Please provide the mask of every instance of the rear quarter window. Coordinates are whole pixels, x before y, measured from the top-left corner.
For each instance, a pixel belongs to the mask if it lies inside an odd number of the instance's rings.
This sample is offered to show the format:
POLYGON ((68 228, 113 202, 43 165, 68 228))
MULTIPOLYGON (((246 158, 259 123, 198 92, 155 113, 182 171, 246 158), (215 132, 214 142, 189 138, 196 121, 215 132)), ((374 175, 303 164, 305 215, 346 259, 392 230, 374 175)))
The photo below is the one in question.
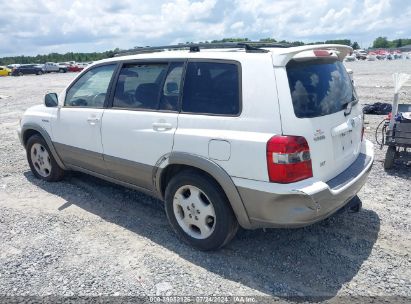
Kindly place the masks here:
POLYGON ((234 63, 216 62, 188 62, 183 90, 182 111, 188 113, 223 115, 233 116, 239 114, 240 110, 240 87, 239 64, 234 63))
POLYGON ((291 61, 286 65, 288 79, 295 115, 300 118, 310 118, 332 114, 340 111, 346 108, 349 102, 357 102, 357 97, 351 80, 345 68, 341 62, 334 59, 314 59, 306 61, 291 61))

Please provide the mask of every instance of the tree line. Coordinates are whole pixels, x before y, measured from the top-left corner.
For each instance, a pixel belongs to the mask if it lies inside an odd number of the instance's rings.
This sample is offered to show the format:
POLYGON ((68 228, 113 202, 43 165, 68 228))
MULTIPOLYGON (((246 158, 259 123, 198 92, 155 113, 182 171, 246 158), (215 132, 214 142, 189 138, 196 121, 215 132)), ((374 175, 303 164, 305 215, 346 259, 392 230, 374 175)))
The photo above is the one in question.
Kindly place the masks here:
POLYGON ((403 46, 407 46, 411 45, 411 39, 402 39, 404 38, 396 39, 391 41, 386 38, 388 37, 379 37, 375 39, 373 43, 373 48, 398 48, 403 46))
MULTIPOLYGON (((64 54, 52 53, 46 55, 28 56, 13 56, 0 58, 0 65, 37 63, 54 62, 66 62, 70 61, 85 62, 95 61, 112 57, 121 50, 117 48, 113 50, 103 52, 81 53, 69 52, 64 54)), ((340 44, 350 46, 354 49, 359 49, 360 47, 356 41, 353 42, 349 39, 342 39, 330 40, 307 43, 300 41, 291 41, 282 40, 278 41, 273 38, 262 38, 258 42, 287 44, 293 46, 298 46, 318 44, 340 44)), ((390 41, 385 37, 377 37, 373 43, 372 48, 396 48, 407 45, 411 45, 411 39, 397 39, 390 41)), ((203 41, 198 43, 213 43, 236 42, 250 42, 251 40, 247 38, 226 38, 219 40, 203 41)), ((187 44, 194 43, 186 41, 187 44)))
MULTIPOLYGON (((350 39, 341 39, 321 41, 306 43, 305 43, 301 41, 295 41, 277 40, 273 38, 263 38, 258 40, 258 42, 283 44, 293 46, 313 45, 318 44, 339 44, 351 46, 356 49, 360 48, 357 42, 353 42, 352 44, 350 39)), ((198 43, 214 43, 235 42, 249 42, 253 41, 247 38, 225 38, 220 40, 215 40, 200 42, 198 43)), ((188 41, 185 43, 187 44, 194 43, 188 41)))
POLYGON ((80 62, 86 62, 95 61, 107 58, 113 57, 119 50, 119 49, 112 50, 103 52, 81 53, 70 52, 63 54, 55 53, 51 53, 46 55, 28 56, 20 55, 22 56, 13 56, 0 58, 0 65, 19 64, 39 63, 40 64, 47 62, 67 62, 71 61, 80 62))

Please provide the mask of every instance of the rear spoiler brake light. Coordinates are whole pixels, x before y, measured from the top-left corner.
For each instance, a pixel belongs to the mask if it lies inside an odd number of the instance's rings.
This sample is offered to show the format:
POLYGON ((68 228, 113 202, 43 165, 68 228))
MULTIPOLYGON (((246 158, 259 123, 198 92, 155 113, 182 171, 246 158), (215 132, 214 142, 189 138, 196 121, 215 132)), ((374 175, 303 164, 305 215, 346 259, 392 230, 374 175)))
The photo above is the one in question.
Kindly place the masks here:
POLYGON ((313 52, 316 57, 326 57, 331 55, 333 54, 329 52, 331 51, 323 50, 314 50, 313 52))

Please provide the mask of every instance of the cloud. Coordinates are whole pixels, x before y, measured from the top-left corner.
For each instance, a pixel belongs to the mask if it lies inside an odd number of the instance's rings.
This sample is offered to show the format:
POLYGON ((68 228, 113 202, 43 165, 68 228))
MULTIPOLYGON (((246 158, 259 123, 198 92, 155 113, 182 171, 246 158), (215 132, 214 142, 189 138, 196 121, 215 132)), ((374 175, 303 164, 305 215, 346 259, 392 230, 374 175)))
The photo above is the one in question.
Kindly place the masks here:
POLYGON ((62 52, 73 51, 99 51, 117 48, 130 48, 135 46, 156 45, 190 41, 201 41, 219 39, 226 37, 245 37, 252 39, 271 37, 280 40, 320 41, 329 39, 346 38, 362 43, 365 48, 378 36, 386 36, 390 39, 411 38, 411 4, 401 0, 337 0, 311 0, 307 1, 289 0, 198 0, 194 1, 184 0, 166 1, 118 0, 62 0, 58 1, 40 0, 9 0, 0 2, 0 9, 3 13, 4 20, 0 25, 0 56, 25 54, 29 55, 54 51, 62 52))

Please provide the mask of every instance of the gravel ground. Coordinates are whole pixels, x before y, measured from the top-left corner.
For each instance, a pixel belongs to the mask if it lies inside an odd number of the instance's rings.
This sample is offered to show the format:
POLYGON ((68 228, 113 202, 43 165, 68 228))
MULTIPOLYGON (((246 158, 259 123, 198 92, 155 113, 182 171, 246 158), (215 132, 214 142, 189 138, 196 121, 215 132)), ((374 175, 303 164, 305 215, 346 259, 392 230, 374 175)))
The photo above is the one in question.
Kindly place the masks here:
MULTIPOLYGON (((60 91, 76 74, 50 74, 41 76, 7 77, 0 80, 0 296, 29 295, 43 296, 52 295, 76 296, 203 295, 226 295, 271 296, 275 299, 289 300, 288 296, 314 296, 331 302, 356 296, 390 301, 398 300, 392 296, 411 297, 411 199, 410 167, 400 160, 389 174, 382 169, 385 150, 376 149, 376 160, 368 181, 359 194, 364 209, 358 214, 341 213, 328 220, 305 228, 240 231, 235 239, 225 248, 217 252, 199 252, 179 242, 167 223, 162 203, 145 195, 83 174, 73 173, 62 182, 49 184, 34 178, 25 159, 25 152, 18 141, 16 133, 19 118, 27 107, 40 103, 46 91, 60 91)), ((346 64, 353 70, 361 102, 392 101, 391 74, 396 71, 411 71, 410 61, 356 62, 346 64)), ((382 116, 367 116, 368 126, 366 137, 374 141, 373 133, 382 116)), ((410 100, 410 89, 406 88, 400 98, 410 100)))

